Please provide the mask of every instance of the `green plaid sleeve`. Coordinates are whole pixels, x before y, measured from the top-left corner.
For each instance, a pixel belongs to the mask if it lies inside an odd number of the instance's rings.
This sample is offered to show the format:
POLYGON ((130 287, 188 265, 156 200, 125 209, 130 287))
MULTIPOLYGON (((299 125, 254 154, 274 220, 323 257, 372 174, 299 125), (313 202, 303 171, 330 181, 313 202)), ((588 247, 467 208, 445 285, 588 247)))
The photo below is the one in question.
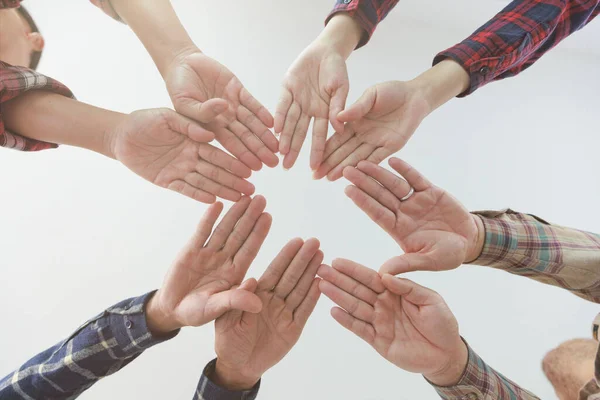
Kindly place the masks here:
POLYGON ((600 235, 551 224, 536 216, 516 212, 508 209, 501 211, 489 211, 475 212, 482 220, 485 227, 485 241, 482 253, 472 264, 487 266, 530 278, 543 283, 563 288, 591 302, 600 303, 600 235))

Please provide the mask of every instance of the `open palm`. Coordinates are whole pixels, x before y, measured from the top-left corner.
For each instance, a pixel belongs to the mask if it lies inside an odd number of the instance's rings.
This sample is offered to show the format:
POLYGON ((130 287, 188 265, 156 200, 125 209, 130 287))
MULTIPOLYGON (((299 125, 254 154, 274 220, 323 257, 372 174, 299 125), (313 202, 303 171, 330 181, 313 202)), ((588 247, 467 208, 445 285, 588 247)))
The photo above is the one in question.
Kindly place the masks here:
POLYGON ((256 295, 262 300, 263 308, 259 314, 232 311, 224 315, 216 321, 215 328, 216 332, 217 374, 224 370, 226 375, 237 375, 239 380, 248 381, 249 388, 259 380, 263 373, 276 364, 286 355, 297 342, 308 319, 315 307, 319 297, 318 282, 314 277, 323 259, 323 254, 319 249, 319 243, 315 238, 304 242, 298 238, 287 244, 259 280, 256 295))
POLYGON ((369 217, 386 231, 401 247, 406 254, 393 258, 382 266, 381 273, 397 274, 417 270, 447 270, 455 268, 475 257, 472 253, 477 241, 478 229, 473 216, 453 197, 442 189, 433 185, 417 171, 400 159, 392 158, 389 165, 401 175, 400 177, 372 163, 366 162, 359 163, 358 169, 348 168, 344 170, 344 176, 355 185, 347 188, 346 193, 369 217))
POLYGON ((141 177, 159 186, 173 190, 201 202, 212 203, 219 197, 233 201, 239 200, 242 195, 252 195, 255 187, 246 180, 251 174, 251 170, 235 158, 203 141, 211 140, 213 136, 194 122, 168 109, 154 109, 150 110, 137 111, 131 114, 110 133, 114 157, 141 177))
POLYGON ((174 325, 173 329, 185 326, 198 326, 203 325, 217 318, 230 309, 237 309, 253 312, 259 312, 262 306, 261 301, 253 292, 256 288, 256 281, 246 283, 237 289, 258 252, 268 233, 271 223, 270 215, 263 213, 267 203, 263 197, 258 196, 254 199, 244 197, 232 207, 213 232, 213 228, 223 208, 221 203, 213 204, 206 212, 194 236, 183 250, 167 274, 163 285, 151 301, 154 308, 174 325))
POLYGON ((253 170, 260 170, 263 163, 271 167, 278 165, 277 151, 279 143, 269 128, 273 127, 273 118, 266 108, 249 93, 237 77, 223 65, 199 51, 179 56, 170 66, 165 76, 166 85, 176 111, 192 119, 204 123, 206 128, 215 133, 216 138, 228 151, 253 170))
POLYGON ((347 123, 343 132, 338 131, 327 141, 324 156, 325 160, 315 174, 315 178, 321 179, 325 176, 330 180, 336 180, 342 177, 342 171, 347 166, 355 166, 361 161, 365 160, 378 164, 386 158, 400 150, 406 144, 421 122, 430 113, 430 108, 423 95, 409 82, 392 81, 377 85, 368 89, 358 101, 339 114, 337 119, 347 123))
POLYGON ((464 350, 464 346, 461 342, 457 321, 443 300, 439 295, 408 280, 395 278, 386 274, 382 279, 377 272, 348 260, 334 260, 333 268, 324 266, 319 269, 319 274, 323 279, 320 285, 321 291, 341 308, 332 308, 332 315, 335 320, 371 345, 379 354, 397 366, 407 371, 429 375, 438 373, 451 364, 457 353, 464 350))
POLYGON ((281 98, 275 114, 275 133, 281 133, 280 152, 285 155, 283 166, 290 169, 296 161, 307 134, 310 122, 314 117, 312 146, 310 162, 311 168, 317 169, 322 161, 327 137, 328 125, 330 120, 335 130, 343 130, 343 124, 337 120, 336 116, 344 109, 349 90, 349 82, 345 59, 339 54, 330 50, 326 45, 316 42, 307 47, 292 65, 284 78, 281 98))

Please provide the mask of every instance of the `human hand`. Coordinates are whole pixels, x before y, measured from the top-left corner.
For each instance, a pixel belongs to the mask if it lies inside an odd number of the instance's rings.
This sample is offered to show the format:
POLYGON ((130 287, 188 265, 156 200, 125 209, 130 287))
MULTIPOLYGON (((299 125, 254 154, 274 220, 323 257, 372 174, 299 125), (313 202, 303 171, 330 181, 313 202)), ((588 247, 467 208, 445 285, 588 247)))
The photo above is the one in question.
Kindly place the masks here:
POLYGON ((411 137, 421 122, 431 111, 424 94, 419 85, 412 82, 391 81, 374 86, 368 89, 357 102, 340 113, 336 118, 340 121, 346 123, 344 130, 338 130, 326 143, 324 154, 324 161, 314 175, 317 180, 326 176, 331 181, 341 178, 343 169, 348 166, 355 166, 361 161, 366 160, 378 164, 386 158, 401 149, 411 137))
POLYGON ((186 326, 201 326, 219 317, 230 310, 237 309, 250 313, 257 313, 261 311, 262 305, 261 299, 253 293, 257 285, 256 280, 250 279, 237 288, 240 284, 268 234, 272 220, 270 215, 263 212, 267 204, 263 197, 258 196, 253 199, 245 197, 232 206, 217 227, 213 230, 216 222, 223 209, 223 205, 219 203, 211 205, 204 215, 193 237, 182 251, 168 272, 162 286, 149 301, 146 312, 150 330, 156 334, 164 334, 186 326))
POLYGON ((331 310, 331 315, 336 321, 371 345, 379 354, 400 368, 410 372, 422 374, 433 383, 440 386, 451 386, 458 382, 466 366, 468 359, 468 349, 459 334, 458 324, 454 316, 440 295, 409 280, 396 278, 387 274, 382 277, 375 271, 351 261, 338 259, 333 262, 333 267, 320 266, 318 273, 322 280, 319 286, 321 291, 341 308, 336 307, 331 310))
POLYGON ((137 111, 127 116, 107 134, 113 156, 138 175, 160 187, 167 188, 204 203, 214 203, 217 197, 233 201, 239 200, 243 194, 252 195, 255 190, 254 186, 246 180, 251 174, 251 170, 241 162, 217 148, 206 143, 214 136, 194 122, 168 109, 153 109, 137 111))
POLYGON ((176 111, 192 119, 205 124, 206 128, 213 132, 218 142, 233 155, 254 171, 259 171, 263 164, 275 168, 279 160, 275 154, 278 150, 279 143, 269 128, 273 128, 273 118, 266 108, 248 92, 236 76, 223 65, 194 48, 183 52, 174 58, 164 73, 166 86, 176 111))
POLYGON ((295 164, 307 134, 311 119, 313 119, 313 136, 310 165, 315 171, 322 162, 327 135, 329 121, 336 131, 343 132, 345 126, 337 119, 337 115, 344 109, 349 90, 349 84, 346 60, 359 42, 363 30, 352 17, 341 14, 333 17, 321 35, 302 52, 289 69, 284 77, 281 97, 275 113, 275 132, 281 135, 279 149, 284 156, 283 165, 287 170, 295 164))
POLYGON ((240 311, 231 311, 219 318, 215 324, 216 335, 215 348, 217 355, 217 362, 213 378, 217 384, 233 390, 242 390, 252 388, 265 372, 279 362, 288 353, 298 340, 307 321, 314 309, 320 296, 318 287, 319 279, 315 279, 316 272, 323 259, 323 254, 319 249, 319 240, 311 239, 304 242, 300 239, 294 239, 287 244, 273 261, 258 282, 256 294, 263 304, 262 310, 257 314, 240 311))
POLYGON ((393 158, 389 161, 390 166, 402 176, 398 176, 370 162, 360 162, 357 169, 349 167, 344 170, 344 175, 354 186, 346 187, 346 195, 401 246, 405 254, 391 259, 381 267, 380 273, 398 274, 417 270, 438 271, 454 269, 462 264, 476 259, 481 252, 483 241, 483 228, 481 220, 467 211, 464 206, 447 192, 431 183, 417 171, 401 159, 393 158))

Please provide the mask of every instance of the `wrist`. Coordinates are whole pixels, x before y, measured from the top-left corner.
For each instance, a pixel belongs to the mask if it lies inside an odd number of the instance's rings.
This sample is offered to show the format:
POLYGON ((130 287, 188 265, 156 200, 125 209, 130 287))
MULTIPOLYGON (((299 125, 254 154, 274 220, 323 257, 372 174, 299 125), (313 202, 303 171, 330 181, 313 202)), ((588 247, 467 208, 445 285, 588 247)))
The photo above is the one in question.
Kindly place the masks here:
POLYGON ((450 59, 445 59, 411 81, 411 82, 419 87, 422 92, 432 111, 464 92, 470 86, 470 78, 468 73, 463 69, 461 65, 450 59))
POLYGON ((364 34, 364 30, 354 18, 347 14, 342 12, 335 15, 330 19, 326 27, 317 38, 316 42, 324 45, 328 47, 333 51, 341 55, 346 61, 356 48, 360 42, 364 34))
POLYGON ((151 333, 156 337, 165 336, 174 331, 183 327, 175 321, 171 314, 164 311, 159 303, 159 294, 157 291, 147 303, 145 311, 147 325, 151 333))
POLYGON ((470 243, 469 250, 466 257, 464 264, 471 264, 479 258, 482 253, 485 241, 485 227, 482 220, 480 216, 474 214, 470 214, 477 228, 477 233, 470 243))
POLYGON ((246 374, 241 371, 234 368, 231 368, 225 365, 218 359, 217 360, 216 365, 211 377, 210 377, 213 382, 219 386, 232 391, 243 391, 252 389, 260 379, 260 376, 257 377, 250 374, 246 374))
POLYGON ((468 360, 468 349, 465 343, 460 338, 455 349, 449 355, 447 362, 436 371, 432 373, 424 375, 427 380, 437 386, 443 387, 454 386, 458 384, 462 377, 467 366, 468 360))

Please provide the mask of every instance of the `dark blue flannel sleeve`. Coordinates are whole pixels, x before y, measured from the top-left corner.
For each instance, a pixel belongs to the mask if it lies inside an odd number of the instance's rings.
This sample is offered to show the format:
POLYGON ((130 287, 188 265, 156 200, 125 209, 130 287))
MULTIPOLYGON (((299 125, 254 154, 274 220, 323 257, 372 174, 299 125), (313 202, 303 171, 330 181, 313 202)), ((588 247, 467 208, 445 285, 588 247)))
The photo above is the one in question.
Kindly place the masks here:
POLYGON ((254 400, 257 396, 260 386, 260 380, 255 386, 249 390, 241 391, 231 391, 221 387, 211 381, 210 377, 214 372, 216 364, 216 358, 206 366, 200 379, 194 398, 194 400, 254 400))
POLYGON ((42 399, 47 400, 70 399, 75 398, 99 380, 120 370, 138 357, 144 350, 174 337, 177 331, 166 337, 156 338, 151 334, 146 323, 145 306, 154 292, 138 297, 125 300, 109 308, 84 324, 65 340, 35 356, 0 381, 0 400, 9 400, 22 399, 33 400, 42 399))
POLYGON ((531 66, 545 54, 567 37, 585 26, 600 13, 600 0, 515 0, 502 11, 459 44, 440 53, 433 60, 434 65, 447 58, 452 59, 461 65, 470 75, 470 88, 458 97, 466 96, 489 82, 514 76, 531 66))

